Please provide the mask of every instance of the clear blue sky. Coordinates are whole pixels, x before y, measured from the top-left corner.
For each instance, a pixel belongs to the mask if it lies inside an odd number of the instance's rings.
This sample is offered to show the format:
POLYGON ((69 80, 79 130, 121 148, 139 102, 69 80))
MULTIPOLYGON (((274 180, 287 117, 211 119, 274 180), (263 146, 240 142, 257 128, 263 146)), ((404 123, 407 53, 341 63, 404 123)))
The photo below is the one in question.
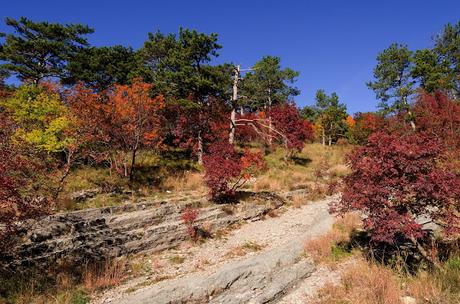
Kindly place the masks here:
MULTIPOLYGON (((25 16, 37 21, 42 20, 55 22, 88 24, 97 30, 89 39, 91 43, 98 46, 120 44, 139 48, 144 42, 148 33, 159 29, 163 32, 176 32, 180 26, 195 29, 206 33, 217 32, 223 48, 217 62, 230 61, 248 68, 264 55, 274 55, 282 57, 282 64, 301 72, 297 84, 303 93, 295 99, 300 106, 313 103, 316 90, 322 88, 329 92, 336 91, 342 102, 346 103, 350 112, 374 110, 377 103, 373 92, 366 88, 365 82, 371 79, 377 53, 393 42, 406 43, 412 49, 431 47, 433 35, 440 32, 444 24, 460 21, 460 0, 380 0, 292 1, 288 0, 270 1, 243 1, 195 0, 183 1, 165 0, 161 1, 133 0, 126 1, 114 0, 82 0, 76 1, 54 0, 5 0, 1 5, 1 17, 16 17, 25 16)), ((3 22, 0 31, 7 31, 3 22)))

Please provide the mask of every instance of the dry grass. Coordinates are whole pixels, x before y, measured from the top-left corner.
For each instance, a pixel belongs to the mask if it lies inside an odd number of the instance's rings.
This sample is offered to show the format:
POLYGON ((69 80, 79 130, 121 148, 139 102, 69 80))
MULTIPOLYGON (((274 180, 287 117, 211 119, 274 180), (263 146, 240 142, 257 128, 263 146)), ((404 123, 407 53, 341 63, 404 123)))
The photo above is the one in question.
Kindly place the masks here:
POLYGON ((401 297, 403 294, 398 279, 391 270, 384 267, 373 264, 363 260, 359 260, 343 272, 341 278, 341 284, 337 285, 327 285, 320 291, 318 303, 325 304, 349 303, 370 304, 396 304, 401 303, 401 297))
POLYGON ((257 243, 253 241, 248 241, 243 244, 235 247, 230 250, 226 255, 226 256, 232 258, 230 257, 243 256, 249 254, 247 253, 257 252, 263 249, 266 246, 257 243))
POLYGON ((117 261, 108 262, 101 268, 93 268, 91 267, 86 269, 83 275, 83 280, 82 284, 85 290, 89 292, 93 292, 93 291, 119 285, 125 278, 126 262, 121 260, 117 261))
POLYGON ((203 181, 203 174, 195 172, 188 172, 181 175, 174 175, 166 177, 162 183, 162 188, 166 190, 175 191, 186 191, 203 192, 207 191, 203 181))
POLYGON ((352 148, 352 146, 323 146, 319 143, 306 144, 303 150, 293 161, 286 163, 283 157, 283 150, 280 149, 269 154, 265 157, 267 164, 268 170, 258 177, 253 186, 253 191, 290 191, 298 189, 310 189, 311 196, 315 199, 324 197, 326 194, 322 186, 337 180, 349 173, 349 169, 345 164, 345 156, 352 148))
POLYGON ((351 254, 339 245, 343 243, 348 242, 352 231, 360 227, 361 223, 360 217, 356 214, 350 213, 338 219, 334 225, 332 230, 320 237, 306 242, 305 246, 305 250, 308 255, 312 257, 315 262, 324 263, 328 264, 337 262, 343 258, 351 254))
POLYGON ((425 273, 421 273, 416 277, 409 280, 407 288, 409 294, 410 294, 417 299, 420 299, 420 303, 428 303, 447 304, 452 303, 446 295, 441 289, 438 284, 429 274, 425 273))

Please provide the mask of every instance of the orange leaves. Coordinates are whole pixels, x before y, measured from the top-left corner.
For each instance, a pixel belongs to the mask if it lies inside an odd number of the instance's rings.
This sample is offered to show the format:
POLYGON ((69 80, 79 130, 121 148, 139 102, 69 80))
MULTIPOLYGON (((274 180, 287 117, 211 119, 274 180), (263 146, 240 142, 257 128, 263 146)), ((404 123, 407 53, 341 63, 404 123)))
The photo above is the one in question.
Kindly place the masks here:
POLYGON ((159 112, 165 105, 163 96, 150 97, 152 86, 137 79, 131 85, 115 85, 103 92, 98 93, 79 84, 66 92, 67 102, 79 125, 79 133, 83 135, 88 144, 92 148, 91 154, 110 155, 117 151, 134 152, 143 147, 152 145, 159 142, 161 119, 159 112))
POLYGON ((345 121, 347 125, 349 128, 353 127, 356 123, 352 116, 348 115, 345 121))
POLYGON ((249 180, 254 174, 265 169, 266 165, 263 154, 261 151, 255 152, 251 152, 249 149, 245 149, 243 156, 241 158, 241 167, 242 175, 245 180, 249 180))

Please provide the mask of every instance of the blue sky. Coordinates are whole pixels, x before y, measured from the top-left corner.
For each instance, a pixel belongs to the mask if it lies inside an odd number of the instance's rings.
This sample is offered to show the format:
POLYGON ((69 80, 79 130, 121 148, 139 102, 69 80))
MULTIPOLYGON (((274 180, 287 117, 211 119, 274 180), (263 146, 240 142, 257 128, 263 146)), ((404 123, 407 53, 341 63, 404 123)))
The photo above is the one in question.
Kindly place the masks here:
MULTIPOLYGON (((97 30, 89 39, 91 43, 98 46, 120 44, 139 48, 146 39, 148 32, 159 30, 163 32, 176 32, 180 26, 194 29, 207 33, 216 32, 223 47, 216 62, 234 62, 248 68, 264 55, 274 55, 282 57, 282 64, 301 72, 297 85, 303 93, 295 99, 300 106, 314 103, 315 90, 322 88, 329 92, 336 91, 342 102, 346 103, 350 113, 374 110, 377 102, 373 93, 364 84, 371 79, 377 53, 393 42, 405 43, 412 49, 424 48, 432 46, 432 37, 441 31, 445 23, 460 21, 460 0, 433 0, 339 1, 292 1, 288 0, 276 1, 238 1, 198 0, 194 1, 100 0, 58 1, 54 0, 25 0, 19 1, 5 0, 1 5, 1 18, 25 16, 37 21, 88 24, 97 30)), ((0 31, 8 31, 2 22, 0 31)))

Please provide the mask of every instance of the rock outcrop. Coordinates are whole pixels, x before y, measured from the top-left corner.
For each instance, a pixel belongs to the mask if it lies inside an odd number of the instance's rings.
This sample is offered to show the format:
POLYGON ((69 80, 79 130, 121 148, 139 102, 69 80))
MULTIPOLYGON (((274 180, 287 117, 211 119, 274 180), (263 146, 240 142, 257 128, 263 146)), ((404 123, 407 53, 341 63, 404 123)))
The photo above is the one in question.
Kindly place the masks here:
POLYGON ((309 276, 315 269, 314 262, 305 258, 302 238, 293 240, 263 253, 239 260, 232 261, 220 268, 192 274, 175 279, 160 282, 156 284, 128 295, 123 298, 112 302, 119 304, 126 304, 130 303, 145 304, 155 303, 161 304, 204 303, 227 304, 235 304, 250 303, 254 304, 273 303, 280 299, 296 284, 301 280, 309 276))
MULTIPOLYGON (((157 201, 153 200, 145 200, 139 203, 119 206, 85 210, 53 215, 28 224, 22 233, 21 239, 17 244, 8 254, 0 256, 0 267, 4 270, 15 270, 26 269, 34 266, 47 268, 61 263, 83 265, 87 262, 114 258, 119 256, 148 251, 158 251, 174 247, 188 238, 186 228, 181 218, 181 213, 186 206, 201 206, 207 204, 205 197, 178 201, 174 200, 157 201)), ((280 207, 284 202, 281 197, 268 193, 249 194, 241 203, 232 206, 212 205, 200 208, 199 215, 195 225, 204 225, 212 232, 227 227, 232 224, 244 220, 255 220, 272 210, 280 207)))

